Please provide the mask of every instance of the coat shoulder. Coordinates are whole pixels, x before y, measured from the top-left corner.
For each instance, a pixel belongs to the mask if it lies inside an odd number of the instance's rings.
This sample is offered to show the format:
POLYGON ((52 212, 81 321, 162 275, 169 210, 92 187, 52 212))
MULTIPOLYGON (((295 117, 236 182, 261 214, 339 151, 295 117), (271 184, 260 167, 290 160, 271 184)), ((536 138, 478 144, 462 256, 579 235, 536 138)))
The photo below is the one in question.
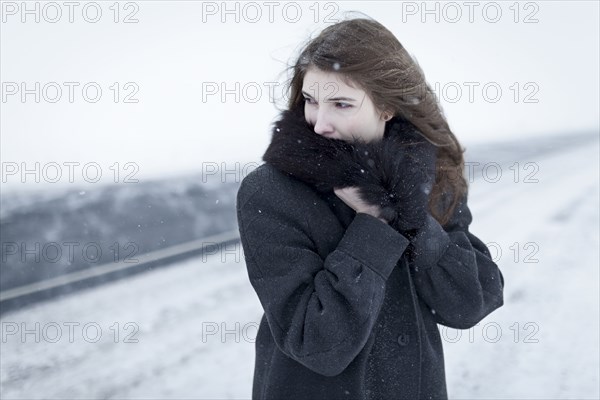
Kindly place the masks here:
POLYGON ((263 163, 244 177, 241 182, 237 194, 237 206, 238 210, 251 198, 257 195, 265 199, 269 199, 269 203, 276 205, 278 204, 286 206, 304 204, 309 200, 315 200, 320 199, 317 192, 311 186, 300 180, 283 172, 272 165, 268 163, 263 163))

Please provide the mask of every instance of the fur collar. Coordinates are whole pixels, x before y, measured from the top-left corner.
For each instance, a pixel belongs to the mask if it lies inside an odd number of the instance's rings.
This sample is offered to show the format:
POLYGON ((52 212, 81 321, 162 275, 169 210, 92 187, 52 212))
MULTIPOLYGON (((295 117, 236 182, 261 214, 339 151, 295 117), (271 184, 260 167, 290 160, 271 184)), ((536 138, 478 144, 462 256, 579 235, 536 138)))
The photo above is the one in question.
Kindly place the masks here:
POLYGON ((400 231, 408 231, 420 227, 427 211, 428 196, 435 180, 436 147, 425 139, 411 123, 399 117, 395 117, 386 123, 384 136, 381 140, 370 142, 361 141, 349 142, 338 139, 327 138, 315 133, 312 127, 305 121, 303 109, 299 108, 295 110, 286 110, 281 113, 279 120, 274 123, 271 141, 262 159, 285 173, 303 181, 312 186, 319 192, 329 192, 336 188, 356 185, 363 200, 367 203, 380 206, 382 211, 381 216, 389 222, 391 226, 400 231))

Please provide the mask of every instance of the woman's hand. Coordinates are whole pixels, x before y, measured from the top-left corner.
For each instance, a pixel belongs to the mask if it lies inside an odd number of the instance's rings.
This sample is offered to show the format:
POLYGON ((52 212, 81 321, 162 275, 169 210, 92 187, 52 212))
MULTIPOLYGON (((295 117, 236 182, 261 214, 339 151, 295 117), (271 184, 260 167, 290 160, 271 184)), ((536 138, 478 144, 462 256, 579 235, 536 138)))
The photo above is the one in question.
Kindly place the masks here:
POLYGON ((365 213, 373 216, 379 219, 387 224, 386 220, 379 217, 382 210, 378 206, 365 203, 359 196, 359 192, 357 187, 346 187, 344 188, 340 188, 334 189, 334 193, 346 204, 353 209, 358 213, 365 213))

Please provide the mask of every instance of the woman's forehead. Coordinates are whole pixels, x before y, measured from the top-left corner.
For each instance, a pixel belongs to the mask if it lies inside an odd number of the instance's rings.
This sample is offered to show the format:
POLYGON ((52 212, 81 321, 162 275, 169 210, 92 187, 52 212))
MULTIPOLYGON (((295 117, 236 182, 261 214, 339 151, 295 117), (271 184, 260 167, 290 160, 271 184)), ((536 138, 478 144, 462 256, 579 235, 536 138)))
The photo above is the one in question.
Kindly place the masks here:
POLYGON ((302 90, 310 95, 314 97, 315 95, 321 98, 330 98, 347 97, 357 99, 361 98, 365 92, 357 87, 350 86, 342 80, 342 76, 340 74, 332 72, 327 72, 312 68, 313 69, 308 69, 304 77, 302 90))

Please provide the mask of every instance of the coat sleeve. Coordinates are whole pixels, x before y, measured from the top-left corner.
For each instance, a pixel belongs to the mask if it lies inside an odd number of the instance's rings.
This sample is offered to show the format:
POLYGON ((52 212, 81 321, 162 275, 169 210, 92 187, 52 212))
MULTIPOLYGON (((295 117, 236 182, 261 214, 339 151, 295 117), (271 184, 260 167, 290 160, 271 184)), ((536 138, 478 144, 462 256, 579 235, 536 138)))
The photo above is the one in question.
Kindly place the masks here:
POLYGON ((334 250, 323 259, 316 251, 312 236, 307 218, 314 218, 313 201, 306 201, 312 191, 307 191, 297 184, 279 187, 261 182, 251 173, 241 183, 236 202, 238 223, 249 279, 261 302, 275 343, 284 354, 317 373, 327 376, 339 375, 360 352, 369 338, 384 299, 386 281, 409 244, 407 239, 388 225, 368 214, 357 213, 334 250))
POLYGON ((472 327, 493 311, 503 305, 503 296, 504 278, 498 267, 492 259, 488 248, 483 242, 469 231, 469 226, 472 221, 472 215, 467 205, 466 194, 456 208, 453 216, 445 229, 429 214, 424 228, 419 231, 411 243, 409 254, 409 266, 418 295, 429 307, 437 323, 457 329, 467 329, 472 327))

